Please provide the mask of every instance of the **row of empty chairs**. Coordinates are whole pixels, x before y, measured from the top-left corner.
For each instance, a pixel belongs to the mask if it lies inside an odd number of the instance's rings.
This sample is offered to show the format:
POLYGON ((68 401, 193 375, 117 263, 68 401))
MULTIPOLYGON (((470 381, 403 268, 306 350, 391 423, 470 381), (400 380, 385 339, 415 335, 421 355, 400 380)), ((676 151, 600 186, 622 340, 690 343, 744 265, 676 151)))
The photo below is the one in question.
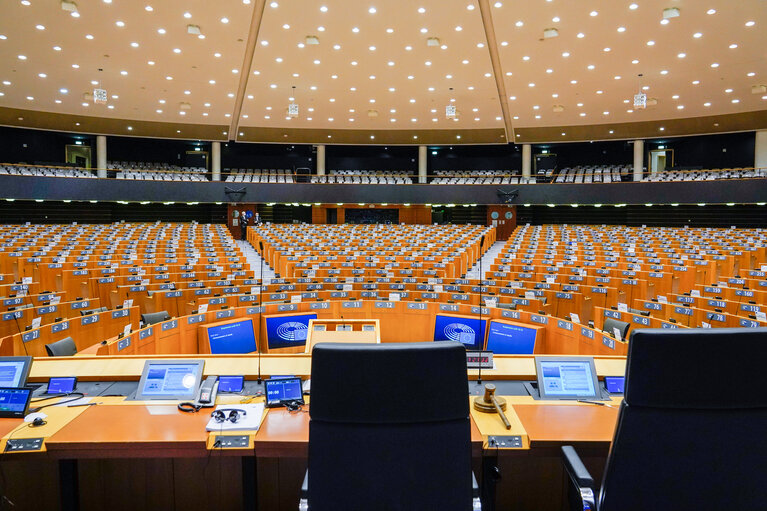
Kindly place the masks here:
POLYGON ((688 181, 705 181, 725 179, 734 179, 763 178, 767 177, 767 169, 763 168, 733 168, 731 169, 691 170, 669 170, 653 173, 645 177, 642 181, 651 182, 688 181))
POLYGON ((312 176, 311 183, 330 183, 353 184, 412 184, 413 180, 409 171, 395 170, 377 171, 379 170, 330 170, 328 174, 324 176, 312 176))
POLYGON ((164 163, 125 161, 111 161, 107 163, 107 169, 116 171, 115 177, 118 179, 139 180, 172 181, 207 181, 206 172, 205 168, 197 167, 181 166, 164 163))
POLYGON ((623 180, 628 180, 633 170, 632 165, 604 165, 600 166, 582 165, 584 166, 566 167, 560 169, 554 181, 556 183, 589 183, 600 182, 604 183, 619 182, 623 180))
POLYGON ((429 183, 434 184, 518 184, 527 182, 534 183, 535 179, 529 178, 525 179, 520 176, 520 171, 511 169, 513 170, 435 170, 435 177, 429 183))
POLYGON ((4 165, 0 165, 0 175, 14 175, 31 176, 54 177, 68 177, 79 178, 96 177, 94 173, 90 170, 72 167, 44 167, 24 165, 23 164, 13 165, 8 164, 4 165))
POLYGON ((288 169, 231 169, 227 168, 223 170, 227 176, 225 182, 248 183, 292 183, 295 181, 292 171, 288 169))

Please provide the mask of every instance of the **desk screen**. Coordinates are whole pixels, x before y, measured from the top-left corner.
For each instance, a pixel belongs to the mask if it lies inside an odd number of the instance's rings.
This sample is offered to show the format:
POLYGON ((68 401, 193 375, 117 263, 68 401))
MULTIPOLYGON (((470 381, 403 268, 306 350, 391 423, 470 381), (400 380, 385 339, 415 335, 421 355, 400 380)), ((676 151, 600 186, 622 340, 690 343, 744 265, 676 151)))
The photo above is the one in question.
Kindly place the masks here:
POLYGON ((537 330, 533 328, 528 328, 497 321, 491 321, 488 331, 486 350, 491 351, 496 354, 533 354, 536 340, 537 330))
POLYGON ((257 351, 256 342, 252 319, 248 318, 241 321, 227 323, 216 326, 209 326, 207 330, 210 348, 212 354, 245 354, 257 351))
POLYGON ((481 321, 477 318, 469 318, 457 316, 443 315, 436 315, 435 322, 434 337, 434 341, 459 341, 469 350, 478 350, 483 349, 486 320, 481 321))
POLYGON ((536 357, 536 364, 538 379, 538 387, 542 399, 576 399, 599 398, 596 374, 592 357, 536 357))
POLYGON ((606 377, 604 378, 607 390, 611 394, 620 394, 624 393, 625 383, 625 377, 606 377))
POLYGON ((242 392, 244 383, 244 376, 219 376, 219 386, 218 391, 224 393, 238 393, 242 392))
POLYGON ((31 357, 0 357, 0 387, 20 387, 24 386, 30 369, 31 361, 31 357))
POLYGON ((67 394, 73 392, 76 386, 77 381, 76 377, 50 377, 46 393, 49 394, 67 394))
POLYGON ((266 329, 268 348, 271 349, 300 346, 305 346, 307 338, 309 321, 317 318, 317 314, 297 314, 295 315, 286 315, 270 317, 266 318, 266 329))
POLYGON ((267 405, 277 405, 285 401, 303 401, 301 378, 285 378, 283 379, 274 379, 266 380, 266 395, 267 405))
POLYGON ((26 413, 31 395, 32 389, 22 388, 0 388, 0 417, 6 418, 23 417, 26 413))
POLYGON ((204 361, 195 360, 181 361, 164 361, 147 361, 139 384, 136 399, 163 399, 174 400, 191 399, 195 397, 200 383, 204 361))

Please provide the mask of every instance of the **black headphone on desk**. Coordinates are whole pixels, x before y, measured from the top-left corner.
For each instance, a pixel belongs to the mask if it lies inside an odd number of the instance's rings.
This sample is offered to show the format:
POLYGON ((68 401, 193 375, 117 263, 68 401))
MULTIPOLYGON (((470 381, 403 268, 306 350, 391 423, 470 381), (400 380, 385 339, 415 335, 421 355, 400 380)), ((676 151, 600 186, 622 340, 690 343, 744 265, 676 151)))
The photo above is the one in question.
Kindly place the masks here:
POLYGON ((178 409, 183 412, 189 413, 193 413, 198 412, 201 408, 201 406, 196 404, 192 402, 182 402, 177 405, 178 409))

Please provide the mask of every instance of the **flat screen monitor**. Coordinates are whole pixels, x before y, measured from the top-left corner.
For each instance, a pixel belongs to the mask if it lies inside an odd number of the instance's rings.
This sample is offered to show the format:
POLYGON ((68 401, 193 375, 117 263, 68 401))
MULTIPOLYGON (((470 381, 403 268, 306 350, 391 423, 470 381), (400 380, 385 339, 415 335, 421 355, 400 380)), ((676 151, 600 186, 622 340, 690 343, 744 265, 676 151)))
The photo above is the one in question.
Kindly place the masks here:
POLYGON ((460 316, 442 315, 437 314, 435 320, 434 337, 434 341, 456 341, 460 342, 469 350, 483 350, 486 320, 481 321, 477 318, 473 318, 460 316))
POLYGON ((219 376, 219 384, 218 391, 222 393, 238 393, 242 392, 244 383, 244 376, 219 376))
POLYGON ((32 389, 26 388, 0 387, 0 418, 20 418, 26 415, 31 397, 32 389))
POLYGON ((77 377, 50 377, 48 384, 46 394, 67 394, 71 393, 75 390, 77 382, 77 377))
POLYGON ((317 318, 317 314, 297 314, 293 315, 285 315, 266 317, 266 329, 268 349, 272 349, 301 346, 305 346, 307 338, 309 321, 317 318))
POLYGON ((535 357, 538 385, 541 399, 601 399, 593 358, 589 357, 535 357))
POLYGON ((202 376, 204 364, 204 360, 147 360, 145 364, 141 377, 136 395, 136 400, 192 400, 196 395, 202 376))
POLYGON ((207 331, 211 354, 243 354, 252 353, 257 351, 256 341, 252 317, 238 321, 232 322, 228 322, 218 325, 208 326, 207 331))
POLYGON ((291 401, 295 401, 303 404, 303 397, 301 379, 296 377, 292 378, 269 379, 265 381, 266 389, 266 406, 270 407, 275 406, 279 406, 285 402, 291 401))
POLYGON ((491 320, 488 330, 486 351, 491 351, 496 354, 534 354, 537 332, 537 328, 529 328, 521 325, 508 323, 503 321, 491 320))
POLYGON ((612 376, 608 376, 604 377, 606 388, 610 394, 623 394, 625 387, 625 377, 621 376, 620 377, 612 376))
POLYGON ((29 373, 32 361, 32 357, 0 357, 0 387, 23 387, 26 383, 27 378, 29 373))

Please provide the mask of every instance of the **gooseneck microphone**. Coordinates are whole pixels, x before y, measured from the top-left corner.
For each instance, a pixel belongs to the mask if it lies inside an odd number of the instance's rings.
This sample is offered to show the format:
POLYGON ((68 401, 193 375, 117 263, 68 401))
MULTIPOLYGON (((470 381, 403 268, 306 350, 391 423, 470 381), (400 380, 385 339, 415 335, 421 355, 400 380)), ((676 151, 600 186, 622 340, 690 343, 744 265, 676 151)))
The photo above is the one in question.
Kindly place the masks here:
POLYGON ((261 371, 261 353, 263 349, 264 343, 269 341, 267 340, 261 340, 262 324, 262 316, 265 305, 263 303, 263 286, 264 288, 263 272, 264 256, 263 241, 259 240, 260 261, 259 288, 259 340, 260 338, 258 353, 258 373, 257 382, 260 386, 263 382, 261 371))
MULTIPOLYGON (((483 281, 482 260, 483 254, 482 250, 485 242, 485 235, 483 234, 480 239, 479 260, 480 271, 479 286, 479 326, 480 332, 483 332, 482 325, 482 316, 483 298, 482 293, 483 281)), ((478 377, 477 384, 482 385, 481 371, 482 367, 482 352, 484 348, 484 335, 482 335, 481 343, 479 347, 478 360, 479 360, 478 377)))

